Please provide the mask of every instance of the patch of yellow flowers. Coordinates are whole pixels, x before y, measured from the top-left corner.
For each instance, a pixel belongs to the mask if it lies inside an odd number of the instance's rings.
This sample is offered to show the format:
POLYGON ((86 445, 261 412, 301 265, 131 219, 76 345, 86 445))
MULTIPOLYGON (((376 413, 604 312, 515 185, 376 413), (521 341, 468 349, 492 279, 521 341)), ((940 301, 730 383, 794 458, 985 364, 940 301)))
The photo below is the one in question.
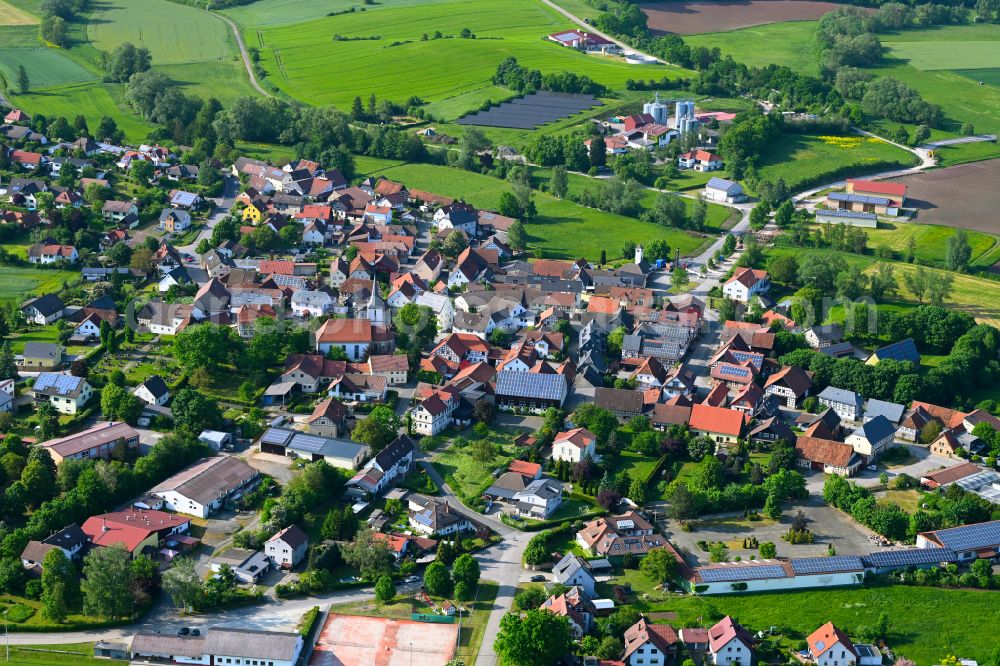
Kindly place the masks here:
POLYGON ((864 140, 862 137, 840 136, 821 136, 819 137, 824 143, 824 144, 844 149, 853 149, 859 147, 864 140))

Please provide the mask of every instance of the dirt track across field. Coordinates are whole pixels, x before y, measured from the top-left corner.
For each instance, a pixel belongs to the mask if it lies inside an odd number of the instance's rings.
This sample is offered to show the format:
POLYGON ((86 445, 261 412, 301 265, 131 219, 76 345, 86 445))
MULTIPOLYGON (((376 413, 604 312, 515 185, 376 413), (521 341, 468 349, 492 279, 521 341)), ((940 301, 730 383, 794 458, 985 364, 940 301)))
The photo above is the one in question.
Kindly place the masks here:
POLYGON ((784 21, 816 19, 841 5, 833 2, 802 0, 733 0, 735 1, 668 2, 641 4, 641 9, 648 15, 648 27, 656 34, 672 33, 682 35, 726 31, 784 21))
POLYGON ((1000 205, 1000 159, 995 159, 927 171, 923 173, 892 180, 908 185, 906 208, 917 208, 916 222, 941 225, 996 234, 1000 234, 1000 221, 997 216, 1000 205))

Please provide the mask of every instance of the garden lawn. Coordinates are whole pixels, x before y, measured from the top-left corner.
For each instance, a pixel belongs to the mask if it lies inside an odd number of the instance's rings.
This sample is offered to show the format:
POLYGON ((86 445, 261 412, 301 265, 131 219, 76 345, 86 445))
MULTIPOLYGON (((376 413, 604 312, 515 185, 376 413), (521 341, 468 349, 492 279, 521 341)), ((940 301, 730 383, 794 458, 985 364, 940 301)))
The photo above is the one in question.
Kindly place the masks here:
POLYGON ((42 645, 29 647, 11 646, 10 651, 10 661, 4 663, 14 665, 50 666, 67 665, 90 665, 127 664, 128 661, 99 658, 92 657, 94 645, 90 643, 42 645))
MULTIPOLYGON (((702 240, 694 234, 584 207, 567 200, 561 200, 547 194, 536 192, 535 199, 539 215, 526 226, 530 248, 541 248, 546 257, 572 259, 583 257, 596 261, 605 249, 610 260, 620 257, 623 240, 644 244, 657 239, 665 240, 686 256, 702 244, 702 240)), ((403 182, 409 187, 466 200, 474 205, 495 210, 501 193, 511 189, 507 182, 488 176, 441 166, 415 164, 381 167, 391 161, 366 159, 357 161, 357 171, 366 175, 378 175, 403 182)))
POLYGON ((884 493, 884 496, 878 498, 877 503, 881 505, 894 504, 901 508, 911 515, 917 511, 920 507, 921 493, 916 490, 889 490, 884 493))
MULTIPOLYGON (((0 615, 4 611, 10 609, 8 615, 10 633, 18 631, 20 627, 26 627, 30 631, 74 631, 76 626, 81 624, 96 625, 101 622, 98 618, 75 613, 71 613, 64 623, 58 625, 44 617, 41 611, 41 602, 7 594, 1 594, 0 599, 0 615), (23 617, 28 614, 27 618, 16 622, 15 618, 23 617), (33 611, 29 616, 26 609, 33 611)), ((78 663, 76 662, 54 662, 58 663, 78 663)), ((29 663, 48 663, 46 662, 25 662, 29 663)), ((91 625, 86 628, 96 628, 91 625)), ((109 622, 108 626, 115 624, 109 622)))
POLYGON ((797 649, 808 634, 830 620, 851 636, 859 625, 874 625, 883 611, 891 617, 888 641, 897 659, 904 656, 920 664, 936 664, 949 654, 982 661, 988 658, 995 644, 995 637, 981 629, 985 626, 996 626, 1000 619, 1000 606, 993 591, 936 589, 927 587, 877 586, 869 588, 833 588, 805 591, 700 597, 669 595, 662 601, 645 602, 641 598, 634 604, 636 608, 648 612, 674 611, 678 619, 670 621, 675 627, 708 622, 709 614, 730 615, 753 632, 776 626, 785 646, 797 649))
POLYGON ((471 454, 471 445, 460 449, 452 446, 434 456, 432 464, 448 485, 463 499, 474 499, 480 497, 483 491, 491 485, 494 480, 492 473, 495 469, 506 469, 513 457, 512 455, 497 456, 493 462, 485 465, 474 459, 471 454))
MULTIPOLYGON (((373 92, 378 98, 403 102, 413 95, 432 102, 488 86, 499 62, 513 54, 522 65, 542 69, 543 73, 569 71, 588 76, 613 88, 623 88, 627 79, 635 77, 635 68, 619 58, 588 56, 545 40, 543 36, 572 26, 567 20, 551 8, 532 0, 510 0, 502 4, 487 0, 421 1, 382 3, 364 7, 366 11, 310 19, 291 24, 274 25, 259 8, 248 8, 241 18, 248 45, 261 48, 262 63, 270 81, 291 96, 313 104, 334 104, 346 110, 356 94, 366 98, 373 92), (347 37, 379 37, 374 39, 334 41, 335 34, 347 37), (467 27, 477 39, 460 39, 459 35, 467 27), (431 37, 439 30, 443 38, 422 40, 424 33, 431 37)), ((667 75, 683 76, 686 70, 660 65, 642 68, 645 75, 657 78, 667 75)))
POLYGON ((154 65, 176 64, 235 59, 236 53, 230 30, 221 19, 205 11, 165 0, 115 0, 96 4, 87 26, 87 37, 95 48, 111 52, 121 43, 127 41, 150 51, 154 65))
POLYGON ((771 143, 761 157, 761 164, 757 171, 759 178, 775 182, 781 177, 793 192, 814 185, 819 185, 845 177, 911 166, 916 163, 915 155, 877 139, 858 136, 825 136, 798 134, 784 134, 771 143))
POLYGON ((21 301, 31 296, 61 290, 64 282, 69 282, 79 278, 79 273, 72 271, 52 270, 14 266, 0 266, 0 301, 14 300, 21 301))

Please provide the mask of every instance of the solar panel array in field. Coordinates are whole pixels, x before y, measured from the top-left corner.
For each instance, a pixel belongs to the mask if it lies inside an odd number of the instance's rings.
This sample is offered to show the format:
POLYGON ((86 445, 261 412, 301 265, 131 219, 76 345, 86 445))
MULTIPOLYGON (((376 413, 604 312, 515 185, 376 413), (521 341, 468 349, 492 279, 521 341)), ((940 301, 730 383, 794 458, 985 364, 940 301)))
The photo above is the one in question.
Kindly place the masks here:
POLYGON ((464 116, 456 121, 459 124, 510 128, 515 129, 533 129, 538 126, 569 116, 603 103, 591 95, 560 93, 545 91, 539 91, 521 98, 516 98, 487 110, 464 116))

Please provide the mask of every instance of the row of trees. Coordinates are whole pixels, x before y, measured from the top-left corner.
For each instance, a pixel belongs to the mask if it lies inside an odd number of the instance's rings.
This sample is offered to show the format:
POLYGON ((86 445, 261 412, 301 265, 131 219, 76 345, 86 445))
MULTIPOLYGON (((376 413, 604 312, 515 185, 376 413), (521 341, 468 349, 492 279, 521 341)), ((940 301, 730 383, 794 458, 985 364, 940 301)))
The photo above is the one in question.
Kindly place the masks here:
POLYGON ((542 74, 540 70, 527 68, 519 64, 515 57, 509 56, 499 64, 492 80, 495 85, 506 87, 519 93, 529 93, 539 90, 547 90, 555 92, 590 94, 596 96, 603 96, 607 94, 607 89, 587 76, 568 71, 556 73, 542 74))

